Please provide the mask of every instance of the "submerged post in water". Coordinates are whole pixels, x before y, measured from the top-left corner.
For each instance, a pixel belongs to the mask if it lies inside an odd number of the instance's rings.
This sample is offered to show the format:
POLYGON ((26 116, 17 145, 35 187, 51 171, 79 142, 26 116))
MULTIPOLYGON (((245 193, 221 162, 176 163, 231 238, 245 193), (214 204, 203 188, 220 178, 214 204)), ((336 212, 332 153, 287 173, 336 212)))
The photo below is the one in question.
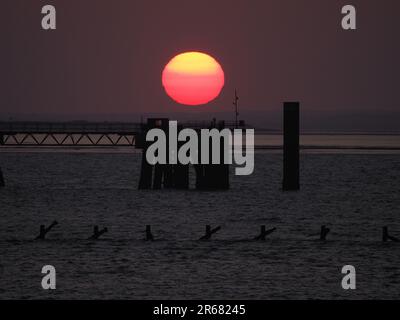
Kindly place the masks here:
POLYGON ((54 221, 50 226, 46 228, 45 225, 41 225, 40 227, 40 231, 39 235, 34 239, 36 240, 44 240, 48 232, 57 225, 58 225, 58 222, 56 221, 54 221))
POLYGON ((154 239, 153 235, 151 231, 151 227, 150 225, 146 225, 146 236, 145 240, 148 241, 154 241, 154 239))

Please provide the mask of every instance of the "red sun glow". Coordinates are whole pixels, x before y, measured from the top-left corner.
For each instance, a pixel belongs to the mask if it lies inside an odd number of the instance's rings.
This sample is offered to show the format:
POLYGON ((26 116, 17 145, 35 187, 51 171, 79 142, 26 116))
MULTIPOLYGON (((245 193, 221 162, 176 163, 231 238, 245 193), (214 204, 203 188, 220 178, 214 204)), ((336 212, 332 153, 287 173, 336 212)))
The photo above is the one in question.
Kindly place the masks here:
POLYGON ((220 64, 212 57, 206 54, 198 52, 187 52, 175 56, 165 67, 162 74, 162 84, 168 96, 178 103, 186 105, 200 105, 208 103, 218 97, 224 85, 224 73, 220 64))

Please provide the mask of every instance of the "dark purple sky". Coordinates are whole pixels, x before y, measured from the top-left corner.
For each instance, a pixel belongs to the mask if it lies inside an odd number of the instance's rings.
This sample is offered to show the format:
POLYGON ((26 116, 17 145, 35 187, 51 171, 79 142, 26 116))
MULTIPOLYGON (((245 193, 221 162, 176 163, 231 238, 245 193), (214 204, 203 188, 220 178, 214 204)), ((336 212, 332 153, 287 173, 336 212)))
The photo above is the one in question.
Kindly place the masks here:
POLYGON ((60 119, 135 120, 150 113, 167 114, 172 118, 232 118, 233 89, 237 87, 240 95, 241 117, 263 127, 279 127, 281 120, 281 103, 287 100, 301 101, 303 128, 309 130, 396 130, 400 121, 399 99, 400 57, 400 0, 358 0, 346 1, 324 0, 262 0, 256 1, 212 0, 208 1, 174 0, 153 1, 147 0, 45 0, 2 0, 0 6, 1 36, 0 69, 1 92, 0 99, 0 117, 4 119, 11 116, 15 119, 60 119), (177 105, 166 96, 161 85, 161 73, 164 66, 174 55, 189 50, 204 51, 214 56, 223 66, 226 77, 226 85, 220 97, 207 107, 189 107, 177 105), (340 26, 342 6, 351 3, 358 9, 358 31, 343 31, 340 26), (57 31, 41 30, 41 6, 52 3, 57 9, 57 31))

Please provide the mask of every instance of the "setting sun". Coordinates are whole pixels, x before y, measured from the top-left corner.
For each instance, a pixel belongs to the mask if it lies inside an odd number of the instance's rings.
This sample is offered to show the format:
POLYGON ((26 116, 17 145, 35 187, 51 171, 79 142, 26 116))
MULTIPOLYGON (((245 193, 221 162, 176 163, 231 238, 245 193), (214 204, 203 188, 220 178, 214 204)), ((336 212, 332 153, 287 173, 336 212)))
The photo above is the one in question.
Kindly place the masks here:
POLYGON ((198 52, 187 52, 175 56, 166 66, 162 74, 162 84, 167 94, 175 101, 181 104, 188 105, 200 105, 205 104, 215 99, 220 93, 224 85, 224 73, 220 64, 212 57, 206 54, 198 52))

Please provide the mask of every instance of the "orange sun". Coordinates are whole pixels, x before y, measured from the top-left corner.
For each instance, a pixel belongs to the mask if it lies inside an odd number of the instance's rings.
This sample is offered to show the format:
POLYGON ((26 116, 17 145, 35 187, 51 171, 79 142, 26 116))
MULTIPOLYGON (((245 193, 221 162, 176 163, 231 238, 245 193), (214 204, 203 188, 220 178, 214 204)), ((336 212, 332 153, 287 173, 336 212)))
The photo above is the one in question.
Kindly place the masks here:
POLYGON ((198 52, 187 52, 175 56, 165 67, 162 74, 162 84, 167 94, 175 101, 181 104, 188 105, 200 105, 205 104, 215 99, 220 93, 224 85, 224 73, 219 63, 212 57, 206 54, 198 52))

